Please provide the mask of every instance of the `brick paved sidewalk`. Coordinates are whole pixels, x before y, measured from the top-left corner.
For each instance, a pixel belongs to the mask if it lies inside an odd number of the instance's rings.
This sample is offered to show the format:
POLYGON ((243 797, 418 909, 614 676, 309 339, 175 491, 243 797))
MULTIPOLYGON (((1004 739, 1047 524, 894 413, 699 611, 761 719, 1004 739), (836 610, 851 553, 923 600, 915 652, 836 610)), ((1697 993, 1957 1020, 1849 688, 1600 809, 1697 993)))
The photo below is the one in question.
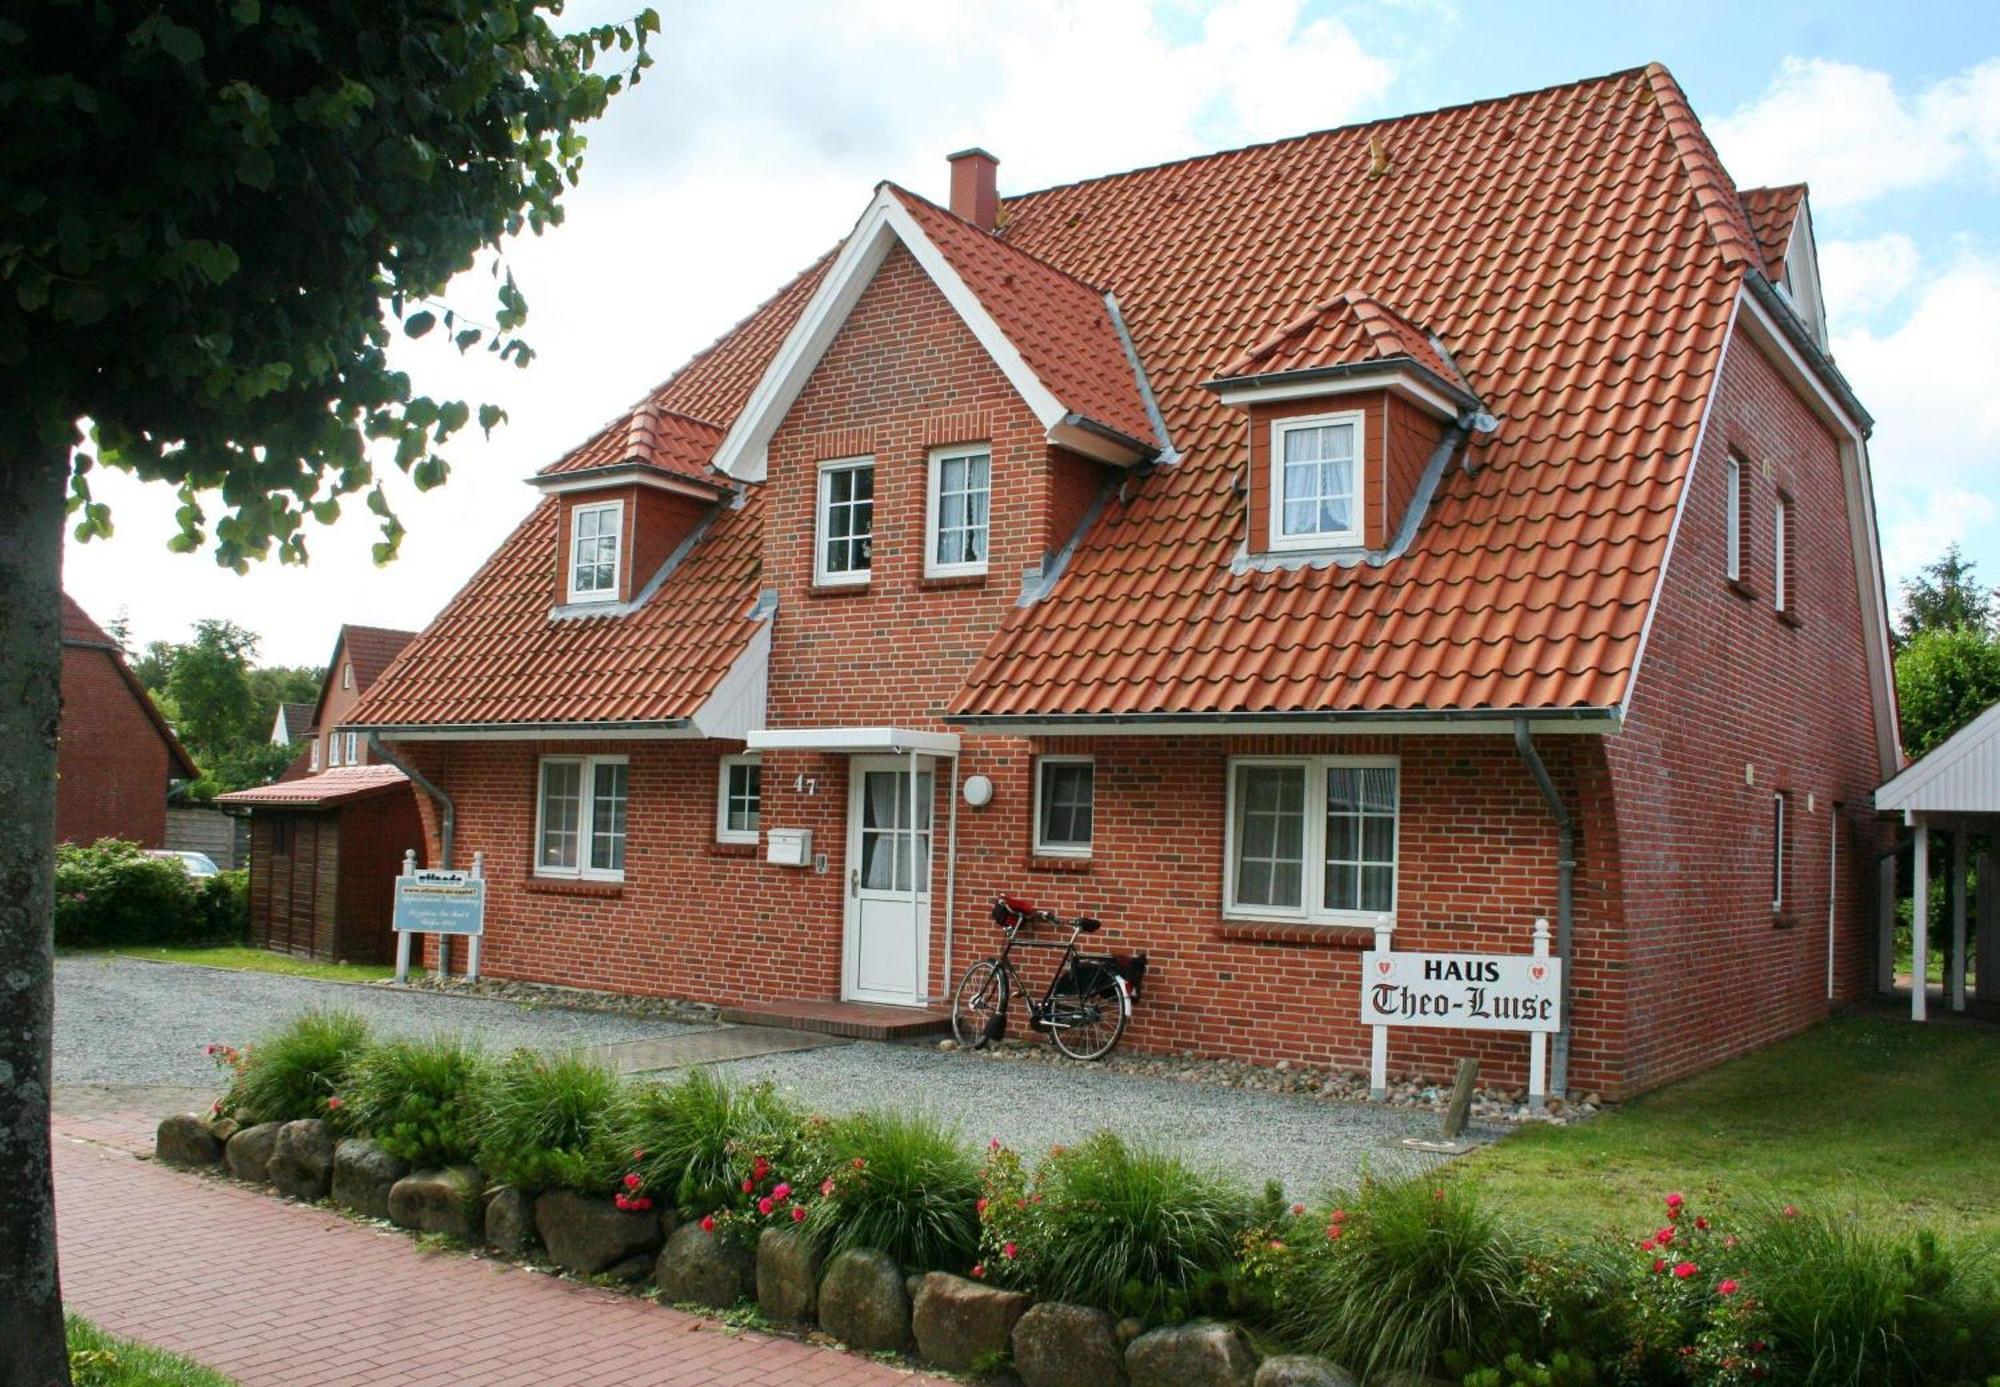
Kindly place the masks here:
POLYGON ((715 1323, 637 1299, 458 1253, 423 1253, 411 1239, 228 1183, 156 1166, 103 1142, 105 1118, 73 1123, 59 1113, 56 1122, 57 1205, 63 1287, 67 1304, 110 1331, 188 1355, 252 1387, 701 1387, 756 1384, 760 1387, 920 1387, 938 1382, 877 1362, 766 1335, 728 1333, 715 1323))

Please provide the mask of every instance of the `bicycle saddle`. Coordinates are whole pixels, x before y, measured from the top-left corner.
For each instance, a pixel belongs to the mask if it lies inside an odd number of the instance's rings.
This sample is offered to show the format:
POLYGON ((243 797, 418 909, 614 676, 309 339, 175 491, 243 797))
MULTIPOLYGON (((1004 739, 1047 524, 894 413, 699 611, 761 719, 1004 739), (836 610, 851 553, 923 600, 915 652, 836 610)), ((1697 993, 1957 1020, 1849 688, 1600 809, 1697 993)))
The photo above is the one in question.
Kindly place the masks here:
POLYGON ((1085 933, 1092 933, 1101 928, 1101 920, 1089 917, 1079 917, 1072 922, 1076 928, 1085 933))

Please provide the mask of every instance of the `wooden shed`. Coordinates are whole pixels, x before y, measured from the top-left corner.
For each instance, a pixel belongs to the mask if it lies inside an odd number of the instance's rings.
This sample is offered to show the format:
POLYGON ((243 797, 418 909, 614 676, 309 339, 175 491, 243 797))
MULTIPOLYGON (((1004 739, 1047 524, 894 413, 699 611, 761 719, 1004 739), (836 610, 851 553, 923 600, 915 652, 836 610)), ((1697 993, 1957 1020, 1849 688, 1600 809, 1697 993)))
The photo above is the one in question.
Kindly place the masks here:
POLYGON ((423 861, 423 835, 413 787, 401 771, 384 764, 337 768, 319 775, 226 795, 219 802, 251 814, 249 905, 251 944, 326 961, 387 962, 394 958, 393 881, 409 848, 423 861))

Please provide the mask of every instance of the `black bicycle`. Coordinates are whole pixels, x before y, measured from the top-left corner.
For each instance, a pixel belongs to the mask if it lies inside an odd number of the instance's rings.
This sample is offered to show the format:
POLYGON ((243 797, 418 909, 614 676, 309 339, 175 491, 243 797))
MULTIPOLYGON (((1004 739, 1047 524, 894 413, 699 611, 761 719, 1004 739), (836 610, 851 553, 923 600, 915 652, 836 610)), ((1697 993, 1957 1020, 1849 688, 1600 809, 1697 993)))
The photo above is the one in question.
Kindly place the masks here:
POLYGON ((1006 1033, 1009 1005, 1016 992, 1027 1003, 1030 1029, 1044 1031, 1061 1054, 1080 1061, 1097 1060, 1114 1048, 1124 1031, 1147 968, 1147 955, 1086 955, 1076 949, 1077 938, 1100 929, 1101 921, 1088 917, 1064 918, 1014 896, 996 897, 991 913, 1005 936, 1000 954, 971 964, 962 977, 953 996, 952 1032, 960 1046, 977 1050, 998 1042, 1006 1033), (1039 997, 1027 987, 1012 957, 1015 947, 1061 949, 1062 958, 1045 991, 1039 997), (1069 930, 1066 939, 1023 937, 1023 930, 1039 925, 1069 930))

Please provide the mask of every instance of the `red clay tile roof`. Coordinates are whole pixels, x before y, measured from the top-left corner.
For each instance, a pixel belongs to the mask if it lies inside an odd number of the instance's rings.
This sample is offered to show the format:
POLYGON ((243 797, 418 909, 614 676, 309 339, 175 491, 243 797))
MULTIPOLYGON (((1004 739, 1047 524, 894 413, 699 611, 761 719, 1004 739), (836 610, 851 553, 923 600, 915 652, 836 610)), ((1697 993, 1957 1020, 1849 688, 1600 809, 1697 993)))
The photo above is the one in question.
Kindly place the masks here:
MULTIPOLYGON (((1041 376, 1137 428, 1140 421, 1098 342, 1096 285, 1114 293, 1181 461, 1146 474, 1103 512, 1048 595, 1009 617, 951 707, 954 716, 1189 715, 1614 707, 1624 699, 1742 274, 1764 257, 1742 203, 1674 80, 1658 65, 1522 95, 1281 141, 1007 198, 996 237, 903 193, 899 197, 1041 376), (1259 337, 1357 286, 1437 334, 1499 427, 1472 445, 1471 468, 1447 470, 1408 552, 1384 565, 1237 567, 1243 541, 1244 417, 1202 384, 1259 337), (1389 167, 1371 177, 1375 143, 1389 167)), ((756 487, 741 510, 724 510, 657 599, 627 617, 550 621, 555 518, 545 502, 366 698, 354 724, 661 720, 691 716, 750 638, 759 573, 761 500, 756 487)), ((825 259, 648 398, 661 407, 727 427, 824 273, 825 259)))
POLYGON ((356 692, 366 692, 408 644, 416 638, 417 632, 350 624, 341 627, 341 641, 348 661, 353 665, 356 692))
MULTIPOLYGON (((556 574, 557 502, 545 499, 344 721, 343 727, 672 721, 692 717, 750 641, 758 623, 749 618, 761 569, 761 491, 750 487, 740 508, 725 505, 655 599, 628 615, 550 620, 556 574)), ((649 402, 684 417, 732 419, 825 273, 825 257, 647 397, 649 402)))
POLYGON ((217 796, 216 803, 241 808, 322 808, 393 791, 409 784, 406 774, 392 766, 378 764, 336 768, 300 779, 284 780, 271 784, 217 796))
POLYGON ((1223 380, 1272 375, 1403 359, 1411 360, 1446 383, 1464 389, 1463 379, 1433 344, 1429 333, 1366 293, 1341 292, 1306 312, 1231 362, 1217 374, 1223 380))
POLYGON ((202 773, 125 660, 123 649, 64 591, 60 595, 62 622, 60 644, 102 649, 112 660, 121 678, 154 727, 175 766, 187 780, 198 779, 202 773))
POLYGON ((681 479, 703 483, 720 491, 727 488, 708 465, 725 431, 720 426, 668 409, 651 396, 568 455, 538 472, 537 477, 558 476, 633 462, 681 479))
POLYGON ((1081 415, 1151 448, 1160 446, 1124 344, 1111 317, 1104 293, 893 183, 888 187, 966 284, 1038 378, 1058 400, 1081 415))
POLYGON ((1322 133, 1006 199, 1006 239, 1114 292, 1184 463, 1156 472, 1106 511, 1047 598, 1016 613, 989 646, 953 707, 954 714, 1008 716, 1609 707, 1623 700, 1751 238, 1733 190, 1673 80, 1656 67, 1494 101, 1322 133), (1265 324, 1285 322, 1357 283, 1438 333, 1500 427, 1474 447, 1475 470, 1448 470, 1408 553, 1386 565, 1233 571, 1246 519, 1234 486, 1246 463, 1242 414, 1199 385, 1265 324), (1371 141, 1379 139, 1390 170, 1371 179, 1371 141))
POLYGON ((1782 277, 1785 267, 1785 257, 1798 214, 1805 202, 1808 188, 1803 184, 1741 190, 1740 199, 1762 252, 1766 276, 1775 281, 1782 277))

